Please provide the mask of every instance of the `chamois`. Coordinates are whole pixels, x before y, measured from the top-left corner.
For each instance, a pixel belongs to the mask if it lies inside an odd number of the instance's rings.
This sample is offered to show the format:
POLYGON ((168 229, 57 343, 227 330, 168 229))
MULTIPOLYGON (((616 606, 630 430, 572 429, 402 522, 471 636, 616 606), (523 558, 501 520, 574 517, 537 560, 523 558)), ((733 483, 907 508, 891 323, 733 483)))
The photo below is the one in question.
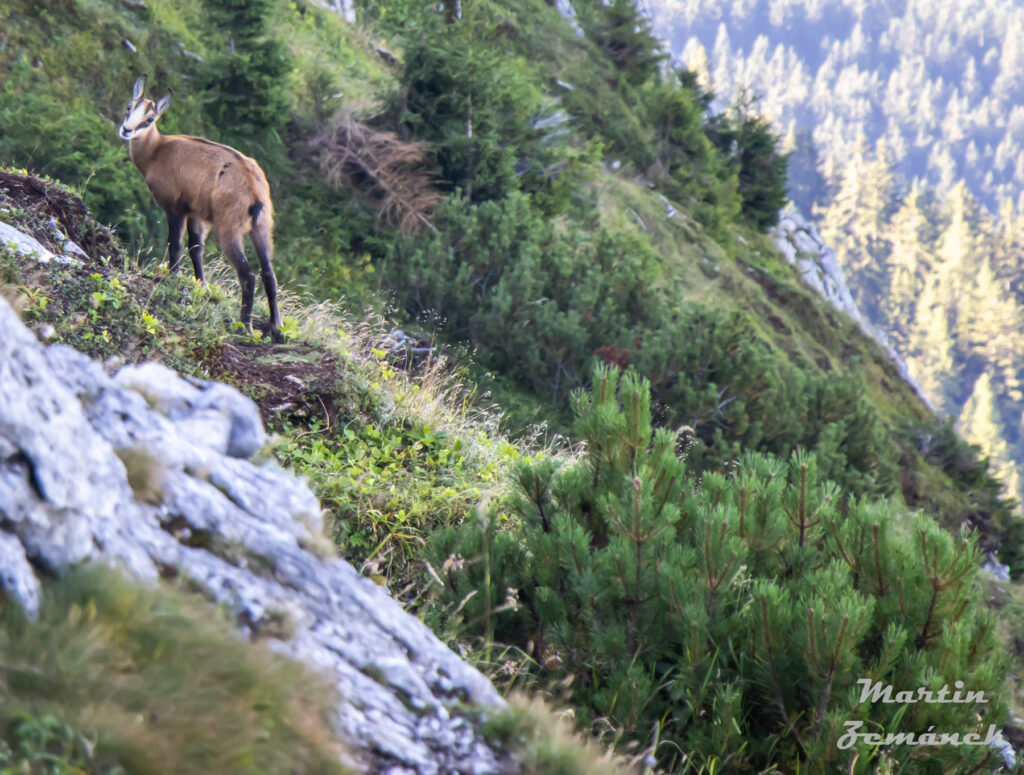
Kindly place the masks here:
POLYGON ((144 177, 154 199, 166 214, 168 225, 169 269, 174 273, 181 259, 183 231, 188 231, 188 250, 197 280, 206 286, 203 271, 203 254, 205 239, 211 225, 217 233, 222 250, 237 272, 242 294, 240 321, 250 333, 255 289, 255 276, 245 255, 243 239, 248 233, 257 254, 270 311, 270 330, 275 341, 281 341, 281 321, 278 309, 276 279, 271 265, 272 247, 273 211, 267 180, 259 165, 233 148, 198 137, 178 135, 161 135, 155 124, 171 103, 171 90, 155 103, 144 98, 145 75, 134 83, 132 98, 118 132, 121 138, 127 140, 131 159, 144 177))

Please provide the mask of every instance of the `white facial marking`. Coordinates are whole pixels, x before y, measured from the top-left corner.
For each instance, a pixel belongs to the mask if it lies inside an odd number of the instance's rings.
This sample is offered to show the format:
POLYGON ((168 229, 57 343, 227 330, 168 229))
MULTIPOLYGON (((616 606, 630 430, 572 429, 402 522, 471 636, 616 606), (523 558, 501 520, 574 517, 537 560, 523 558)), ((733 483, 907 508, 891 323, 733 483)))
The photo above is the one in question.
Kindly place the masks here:
POLYGON ((129 104, 125 118, 118 130, 119 136, 123 139, 130 139, 137 134, 152 125, 156 118, 156 114, 151 101, 147 100, 139 100, 129 104))

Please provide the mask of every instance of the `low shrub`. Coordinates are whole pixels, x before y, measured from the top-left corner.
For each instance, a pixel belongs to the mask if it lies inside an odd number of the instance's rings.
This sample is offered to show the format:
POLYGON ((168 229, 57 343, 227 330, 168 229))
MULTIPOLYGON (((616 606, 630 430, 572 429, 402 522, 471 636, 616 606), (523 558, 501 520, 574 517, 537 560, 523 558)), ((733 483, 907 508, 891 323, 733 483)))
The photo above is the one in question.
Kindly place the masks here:
POLYGON ((634 374, 601 367, 595 374, 593 393, 576 396, 577 430, 587 448, 582 458, 566 465, 542 456, 519 465, 506 521, 496 508, 482 521, 434 533, 427 552, 443 586, 428 617, 437 630, 515 647, 531 656, 530 676, 542 686, 564 686, 582 724, 609 724, 634 744, 652 745, 662 765, 686 766, 763 771, 782 761, 807 772, 873 772, 883 765, 918 773, 966 772, 998 756, 989 747, 872 746, 859 739, 850 748, 837 745, 852 730, 883 733, 981 732, 1004 721, 1006 654, 976 582, 980 557, 973 535, 951 536, 928 517, 902 514, 895 504, 850 499, 821 475, 816 456, 801 452, 787 459, 746 453, 728 473, 707 473, 697 485, 689 477, 676 434, 652 428, 649 384, 634 374), (984 692, 985 703, 941 704, 864 701, 860 678, 918 695, 918 689, 984 692))

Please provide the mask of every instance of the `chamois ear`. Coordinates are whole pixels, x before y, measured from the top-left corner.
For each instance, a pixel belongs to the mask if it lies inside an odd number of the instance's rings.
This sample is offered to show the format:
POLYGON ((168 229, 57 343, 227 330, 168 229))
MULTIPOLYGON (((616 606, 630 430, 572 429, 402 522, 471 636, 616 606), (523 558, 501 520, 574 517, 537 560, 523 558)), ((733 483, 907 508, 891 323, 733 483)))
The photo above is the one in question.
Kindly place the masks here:
POLYGON ((156 107, 156 114, 158 118, 170 105, 172 95, 172 91, 169 89, 165 95, 158 100, 156 107))
POLYGON ((133 87, 133 101, 136 101, 141 98, 143 94, 146 76, 142 74, 136 81, 133 87))

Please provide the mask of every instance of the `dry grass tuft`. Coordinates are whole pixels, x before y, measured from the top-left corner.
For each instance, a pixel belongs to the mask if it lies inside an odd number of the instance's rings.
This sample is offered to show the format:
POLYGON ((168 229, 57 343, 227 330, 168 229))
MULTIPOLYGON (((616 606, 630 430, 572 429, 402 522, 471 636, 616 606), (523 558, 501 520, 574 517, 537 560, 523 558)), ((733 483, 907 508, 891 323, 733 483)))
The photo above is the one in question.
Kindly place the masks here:
POLYGON ((128 481, 136 501, 156 505, 162 504, 164 493, 164 480, 166 468, 166 463, 147 449, 140 447, 133 447, 117 450, 117 454, 125 467, 128 481))
POLYGON ((616 754, 608 747, 595 740, 587 738, 576 729, 572 712, 556 710, 540 699, 516 694, 508 698, 508 708, 486 719, 486 731, 504 745, 519 765, 518 772, 524 775, 639 775, 652 772, 651 761, 645 752, 630 758, 616 754))
POLYGON ((295 340, 328 350, 349 367, 350 371, 346 378, 361 378, 359 388, 376 394, 383 422, 408 422, 421 427, 443 428, 447 434, 480 452, 508 442, 500 432, 501 413, 498 407, 484 402, 475 387, 463 377, 439 347, 417 364, 407 369, 395 367, 390 354, 392 325, 382 316, 368 311, 358 318, 346 313, 337 301, 312 302, 303 300, 295 294, 284 290, 279 292, 279 305, 284 316, 295 321, 295 340))

